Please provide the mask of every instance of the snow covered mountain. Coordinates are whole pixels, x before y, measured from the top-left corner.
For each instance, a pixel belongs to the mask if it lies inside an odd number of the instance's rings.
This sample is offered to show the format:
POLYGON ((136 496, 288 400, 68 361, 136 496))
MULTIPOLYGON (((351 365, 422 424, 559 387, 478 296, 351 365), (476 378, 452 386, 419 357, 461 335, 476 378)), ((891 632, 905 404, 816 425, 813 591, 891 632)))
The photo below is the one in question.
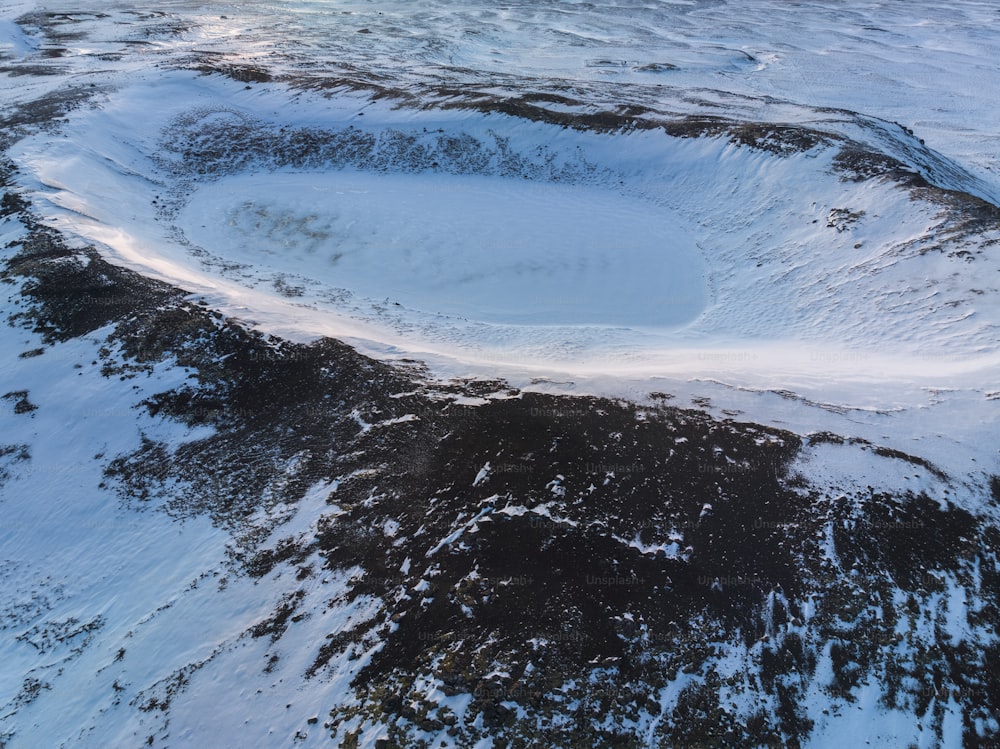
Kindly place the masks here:
POLYGON ((990 4, 707 2, 362 3, 325 1, 260 4, 0 4, 1 294, 0 396, 0 746, 691 747, 838 746, 994 747, 1000 743, 1000 527, 1000 254, 997 104, 998 10, 990 4))

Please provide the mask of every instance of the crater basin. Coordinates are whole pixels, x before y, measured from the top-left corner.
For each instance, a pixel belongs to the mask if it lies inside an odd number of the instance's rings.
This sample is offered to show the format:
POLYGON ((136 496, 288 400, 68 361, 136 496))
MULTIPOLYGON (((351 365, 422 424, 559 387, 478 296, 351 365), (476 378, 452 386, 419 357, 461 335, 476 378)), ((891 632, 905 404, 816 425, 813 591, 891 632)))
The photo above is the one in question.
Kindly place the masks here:
POLYGON ((227 177, 199 188, 182 210, 177 222, 189 241, 226 261, 251 265, 257 274, 268 271, 306 278, 378 304, 386 303, 427 313, 488 323, 524 325, 573 325, 665 329, 680 327, 698 317, 708 302, 705 264, 694 242, 667 208, 597 187, 446 174, 382 174, 347 172, 248 174, 227 177))

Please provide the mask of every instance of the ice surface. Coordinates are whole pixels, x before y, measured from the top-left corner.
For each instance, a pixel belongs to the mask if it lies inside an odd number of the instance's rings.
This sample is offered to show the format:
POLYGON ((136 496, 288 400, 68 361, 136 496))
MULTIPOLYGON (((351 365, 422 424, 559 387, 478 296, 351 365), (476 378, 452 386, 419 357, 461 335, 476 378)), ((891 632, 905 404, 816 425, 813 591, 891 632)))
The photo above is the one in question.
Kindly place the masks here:
POLYGON ((338 174, 242 175, 214 182, 192 195, 178 222, 189 240, 229 260, 299 275, 365 297, 428 312, 488 322, 521 324, 612 325, 667 328, 692 321, 708 303, 704 263, 678 218, 655 206, 627 200, 607 189, 528 183, 522 180, 456 176, 338 174))

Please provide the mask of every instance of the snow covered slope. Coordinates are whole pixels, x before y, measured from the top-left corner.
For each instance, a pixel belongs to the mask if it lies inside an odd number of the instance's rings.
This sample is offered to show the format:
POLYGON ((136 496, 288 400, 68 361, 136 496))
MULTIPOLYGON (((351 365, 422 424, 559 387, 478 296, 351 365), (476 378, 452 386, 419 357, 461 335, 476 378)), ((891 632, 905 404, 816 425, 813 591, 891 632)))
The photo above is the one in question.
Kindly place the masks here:
POLYGON ((0 361, 0 746, 842 746, 994 746, 1000 737, 997 503, 1000 499, 1000 219, 995 96, 998 12, 992 4, 701 2, 364 3, 325 1, 258 4, 0 4, 2 318, 0 361))

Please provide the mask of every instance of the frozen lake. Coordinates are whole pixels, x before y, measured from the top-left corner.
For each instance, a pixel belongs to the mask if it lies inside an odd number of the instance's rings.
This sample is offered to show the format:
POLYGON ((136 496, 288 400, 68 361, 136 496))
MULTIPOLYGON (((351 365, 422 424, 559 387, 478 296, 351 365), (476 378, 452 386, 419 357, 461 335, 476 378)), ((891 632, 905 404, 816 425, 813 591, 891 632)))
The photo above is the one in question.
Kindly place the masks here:
POLYGON ((241 175, 213 183, 194 194, 178 220, 188 239, 229 260, 300 275, 376 301, 383 300, 420 311, 496 323, 670 327, 692 321, 707 303, 704 264, 691 238, 681 228, 679 218, 658 207, 627 199, 603 189, 467 176, 379 175, 360 173, 241 175))

